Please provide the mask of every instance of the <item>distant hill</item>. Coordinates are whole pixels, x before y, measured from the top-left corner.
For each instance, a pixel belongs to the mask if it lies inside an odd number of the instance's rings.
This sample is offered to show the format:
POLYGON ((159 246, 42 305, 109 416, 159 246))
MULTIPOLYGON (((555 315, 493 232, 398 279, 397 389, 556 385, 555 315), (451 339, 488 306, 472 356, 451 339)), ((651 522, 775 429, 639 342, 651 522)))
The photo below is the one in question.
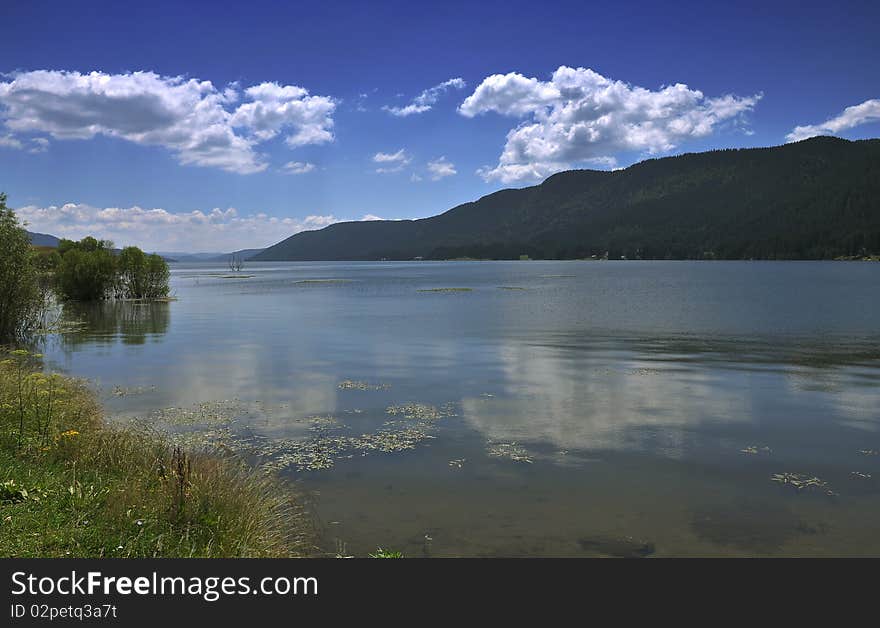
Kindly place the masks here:
POLYGON ((463 257, 513 259, 525 254, 533 258, 579 258, 608 253, 611 258, 680 259, 825 259, 880 251, 880 140, 849 141, 826 136, 770 148, 719 150, 644 161, 619 171, 576 170, 558 173, 537 186, 503 190, 427 219, 336 223, 318 231, 300 232, 254 256, 254 260, 313 260, 440 259, 463 257))
POLYGON ((260 248, 257 249, 243 249, 238 251, 227 253, 212 252, 202 253, 168 252, 161 252, 160 255, 171 258, 175 261, 180 262, 227 262, 234 254, 245 262, 266 249, 260 248))
POLYGON ((206 261, 228 261, 230 257, 235 256, 246 262, 265 250, 264 248, 259 248, 257 249, 244 249, 230 253, 222 254, 216 256, 206 261))
POLYGON ((60 241, 60 239, 52 235, 40 233, 31 232, 27 231, 31 244, 35 246, 57 248, 60 241))

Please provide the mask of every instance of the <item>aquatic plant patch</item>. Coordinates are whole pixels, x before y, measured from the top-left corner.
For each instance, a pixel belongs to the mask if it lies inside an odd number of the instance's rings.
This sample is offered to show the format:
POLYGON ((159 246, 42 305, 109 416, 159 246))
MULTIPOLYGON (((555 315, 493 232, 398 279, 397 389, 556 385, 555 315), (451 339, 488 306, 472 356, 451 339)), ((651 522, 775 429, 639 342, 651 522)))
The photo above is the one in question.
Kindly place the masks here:
POLYGON ((267 471, 272 471, 293 468, 301 472, 332 469, 336 461, 376 453, 396 453, 412 450, 425 441, 436 437, 431 432, 436 421, 455 414, 454 405, 449 402, 438 407, 429 404, 411 403, 391 406, 385 411, 393 418, 383 423, 380 429, 355 435, 350 434, 350 427, 332 415, 320 415, 297 419, 296 423, 308 423, 307 431, 312 435, 302 438, 276 438, 253 433, 245 427, 236 426, 238 419, 250 411, 238 400, 201 403, 189 409, 169 408, 153 414, 153 425, 159 423, 171 427, 169 437, 174 443, 194 447, 218 448, 251 458, 257 466, 267 471))
POLYGON ((337 388, 341 390, 379 391, 391 389, 391 385, 382 383, 378 384, 372 384, 368 382, 360 381, 346 380, 339 383, 337 388))
POLYGON ((170 407, 157 410, 151 413, 145 418, 155 423, 168 426, 185 425, 196 425, 201 424, 212 425, 229 423, 239 417, 251 414, 253 410, 240 399, 228 399, 203 402, 187 408, 181 407, 170 407))
POLYGON ((447 288, 440 288, 418 289, 417 292, 428 293, 450 293, 467 292, 471 292, 474 290, 472 288, 464 287, 449 287, 447 288))
POLYGON ((533 455, 525 448, 515 442, 493 442, 491 441, 487 443, 486 450, 487 454, 492 457, 509 460, 516 462, 532 464, 534 462, 533 455))
POLYGON ((386 410, 387 414, 394 416, 402 416, 403 418, 420 421, 433 421, 444 417, 453 416, 455 412, 451 403, 444 404, 438 407, 431 405, 419 403, 408 403, 405 404, 389 406, 386 410))
POLYGON ((771 480, 780 484, 794 488, 798 492, 809 490, 818 490, 830 496, 836 496, 835 492, 831 490, 827 482, 817 477, 804 474, 786 472, 771 475, 771 480))
POLYGON ((752 455, 769 455, 773 452, 769 447, 765 446, 754 445, 750 445, 740 450, 741 453, 752 455))
POLYGON ((112 395, 116 397, 125 397, 135 395, 141 395, 147 393, 156 391, 156 386, 138 386, 130 387, 120 386, 116 385, 112 391, 112 395))

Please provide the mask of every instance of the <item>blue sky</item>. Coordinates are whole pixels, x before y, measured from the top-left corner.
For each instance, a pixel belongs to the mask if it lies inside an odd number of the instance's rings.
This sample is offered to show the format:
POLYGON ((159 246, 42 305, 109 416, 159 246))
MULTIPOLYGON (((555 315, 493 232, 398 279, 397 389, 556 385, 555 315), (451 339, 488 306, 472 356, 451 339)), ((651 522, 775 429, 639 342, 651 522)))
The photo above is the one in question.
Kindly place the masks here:
POLYGON ((0 45, 0 187, 33 229, 75 238, 90 233, 154 250, 223 250, 272 244, 297 231, 344 219, 424 217, 496 190, 532 184, 559 169, 623 167, 644 158, 713 148, 774 145, 823 132, 853 139, 880 136, 880 6, 875 3, 667 3, 375 2, 308 4, 251 1, 247 3, 20 3, 0 9, 5 27, 0 45))

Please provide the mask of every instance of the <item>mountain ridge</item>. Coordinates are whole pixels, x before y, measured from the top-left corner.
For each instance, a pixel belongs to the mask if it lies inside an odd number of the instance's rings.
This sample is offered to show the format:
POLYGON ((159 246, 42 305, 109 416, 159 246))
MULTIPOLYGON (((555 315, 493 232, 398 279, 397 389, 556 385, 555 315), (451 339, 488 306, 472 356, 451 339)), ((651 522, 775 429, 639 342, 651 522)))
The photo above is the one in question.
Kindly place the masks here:
POLYGON ((481 258, 516 259, 525 254, 533 258, 564 259, 602 256, 656 259, 822 259, 880 251, 880 139, 851 141, 830 137, 819 137, 774 147, 720 150, 649 159, 617 171, 573 170, 553 174, 540 184, 518 189, 503 189, 426 219, 337 223, 320 230, 297 233, 254 256, 252 261, 270 261, 481 258))

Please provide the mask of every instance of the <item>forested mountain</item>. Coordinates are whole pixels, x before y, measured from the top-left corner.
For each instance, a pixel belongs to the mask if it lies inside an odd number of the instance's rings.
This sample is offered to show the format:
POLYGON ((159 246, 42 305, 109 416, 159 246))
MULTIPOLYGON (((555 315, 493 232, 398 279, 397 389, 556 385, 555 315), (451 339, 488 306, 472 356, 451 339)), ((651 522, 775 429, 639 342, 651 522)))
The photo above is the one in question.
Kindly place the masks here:
POLYGON ((574 170, 555 174, 536 187, 503 190, 427 219, 338 223, 317 231, 298 233, 254 256, 253 260, 311 260, 440 259, 463 257, 506 259, 527 255, 533 258, 576 258, 600 256, 658 259, 820 259, 880 252, 880 140, 849 141, 830 137, 819 137, 771 148, 719 150, 644 161, 619 171, 574 170))
POLYGON ((52 235, 32 232, 27 232, 32 245, 36 246, 45 247, 57 248, 60 242, 59 238, 52 235))

